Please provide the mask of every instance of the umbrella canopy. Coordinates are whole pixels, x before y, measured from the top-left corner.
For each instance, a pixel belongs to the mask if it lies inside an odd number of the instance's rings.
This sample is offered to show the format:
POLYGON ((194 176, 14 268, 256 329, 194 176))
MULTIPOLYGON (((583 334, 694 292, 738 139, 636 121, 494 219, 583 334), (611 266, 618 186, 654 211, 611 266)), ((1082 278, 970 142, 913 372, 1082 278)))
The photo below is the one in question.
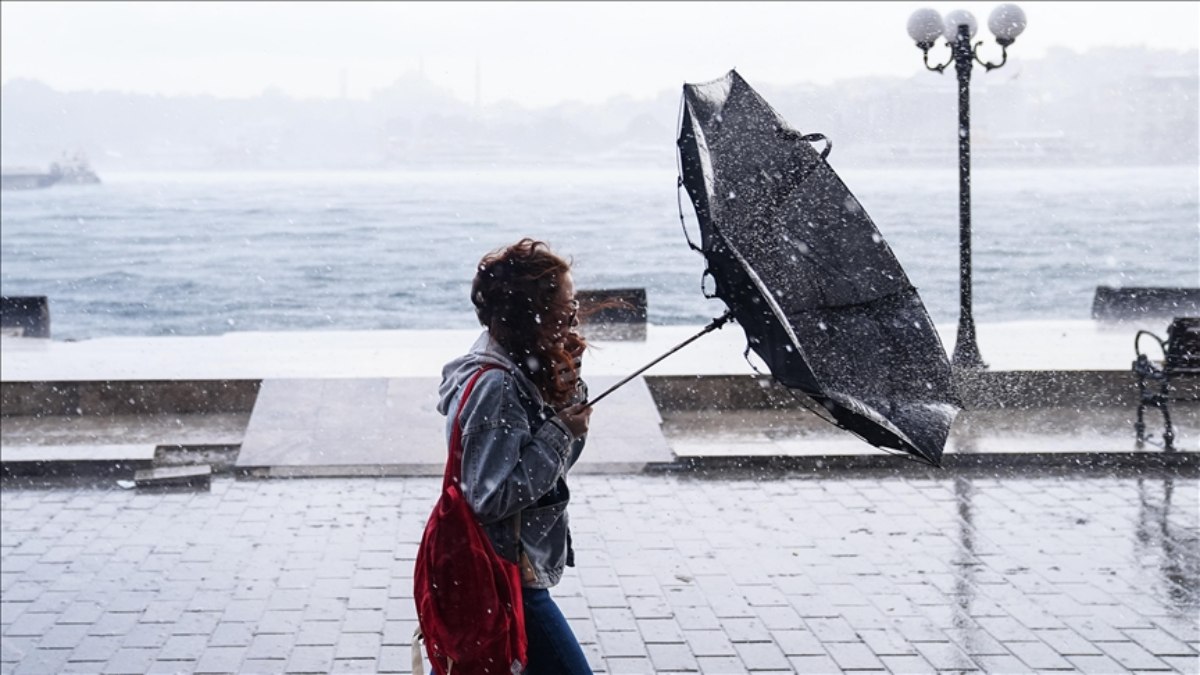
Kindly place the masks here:
POLYGON ((797 133, 733 70, 723 78, 709 83, 685 86, 678 142, 682 182, 695 208, 701 235, 701 250, 715 284, 715 295, 726 303, 745 332, 750 346, 764 361, 777 381, 816 400, 826 418, 877 446, 905 451, 937 465, 958 407, 944 350, 917 292, 868 215, 825 160, 810 143, 824 137, 797 133))

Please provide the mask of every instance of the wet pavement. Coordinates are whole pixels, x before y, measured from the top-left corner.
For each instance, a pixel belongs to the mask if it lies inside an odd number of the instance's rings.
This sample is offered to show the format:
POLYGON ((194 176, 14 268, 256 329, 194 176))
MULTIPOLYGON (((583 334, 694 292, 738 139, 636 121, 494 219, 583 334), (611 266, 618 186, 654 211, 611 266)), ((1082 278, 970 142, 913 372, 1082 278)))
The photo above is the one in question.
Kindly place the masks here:
MULTIPOLYGON (((727 473, 704 478, 689 474, 575 477, 572 512, 577 563, 554 593, 598 672, 919 672, 960 671, 1200 672, 1200 479, 1163 472, 1060 474, 909 470, 902 474, 872 472, 756 477, 727 473)), ((222 475, 205 491, 125 491, 97 485, 32 484, 8 478, 0 492, 0 670, 5 673, 88 672, 405 672, 410 666, 409 643, 415 623, 411 579, 414 552, 440 482, 430 478, 238 480, 222 475)))

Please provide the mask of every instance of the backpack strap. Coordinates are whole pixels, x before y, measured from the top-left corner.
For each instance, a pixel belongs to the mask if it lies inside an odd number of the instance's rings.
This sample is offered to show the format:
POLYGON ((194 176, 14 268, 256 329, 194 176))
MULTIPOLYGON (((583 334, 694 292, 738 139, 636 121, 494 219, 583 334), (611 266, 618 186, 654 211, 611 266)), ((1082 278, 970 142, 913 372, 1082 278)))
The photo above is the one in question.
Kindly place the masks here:
POLYGON ((448 460, 444 472, 443 492, 451 485, 457 485, 461 483, 462 459, 463 451, 461 439, 462 435, 460 420, 461 413, 477 382, 484 372, 499 368, 494 365, 483 365, 467 382, 460 396, 459 403, 452 425, 448 460))
MULTIPOLYGON (((443 492, 451 485, 458 485, 461 481, 461 472, 463 452, 461 437, 460 417, 466 402, 482 374, 489 370, 500 369, 494 365, 485 365, 470 378, 464 387, 455 416, 450 438, 450 451, 444 475, 443 492), (457 469, 457 476, 452 472, 457 469)), ((512 517, 512 528, 516 549, 517 558, 524 581, 533 581, 536 577, 532 564, 523 550, 520 534, 522 514, 519 512, 512 517)))

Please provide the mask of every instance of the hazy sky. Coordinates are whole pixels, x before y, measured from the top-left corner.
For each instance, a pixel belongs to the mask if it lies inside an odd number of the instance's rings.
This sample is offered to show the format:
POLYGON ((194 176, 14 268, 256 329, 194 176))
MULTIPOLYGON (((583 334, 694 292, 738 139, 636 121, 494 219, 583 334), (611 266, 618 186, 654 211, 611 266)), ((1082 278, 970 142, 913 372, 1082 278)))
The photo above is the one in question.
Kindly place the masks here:
MULTIPOLYGON (((621 93, 641 98, 677 88, 682 82, 712 79, 734 66, 755 83, 825 82, 864 75, 905 76, 920 71, 920 54, 904 31, 907 17, 914 10, 927 5, 944 13, 962 7, 975 13, 992 56, 1000 53, 984 26, 995 3, 888 2, 784 3, 542 3, 125 3, 5 2, 0 3, 0 78, 33 77, 61 90, 108 89, 165 94, 204 93, 220 96, 252 96, 271 86, 300 97, 334 97, 340 94, 343 72, 349 97, 364 98, 404 73, 418 70, 467 101, 475 100, 478 63, 481 98, 486 104, 508 98, 526 105, 547 105, 565 100, 598 101, 621 93)), ((1101 45, 1141 45, 1178 50, 1196 49, 1200 40, 1200 2, 1026 2, 1029 27, 1011 50, 1016 59, 1040 57, 1053 45, 1081 51, 1101 45)))

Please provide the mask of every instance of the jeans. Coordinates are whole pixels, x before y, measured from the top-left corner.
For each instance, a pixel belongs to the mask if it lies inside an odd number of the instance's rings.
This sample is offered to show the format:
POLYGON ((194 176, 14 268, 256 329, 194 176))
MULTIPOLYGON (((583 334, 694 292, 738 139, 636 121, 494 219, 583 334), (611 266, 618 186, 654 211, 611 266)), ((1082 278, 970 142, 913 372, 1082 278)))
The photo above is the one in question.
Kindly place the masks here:
POLYGON ((528 645, 527 649, 528 665, 525 675, 591 675, 592 671, 574 634, 561 612, 551 597, 548 590, 523 588, 523 599, 528 645))

